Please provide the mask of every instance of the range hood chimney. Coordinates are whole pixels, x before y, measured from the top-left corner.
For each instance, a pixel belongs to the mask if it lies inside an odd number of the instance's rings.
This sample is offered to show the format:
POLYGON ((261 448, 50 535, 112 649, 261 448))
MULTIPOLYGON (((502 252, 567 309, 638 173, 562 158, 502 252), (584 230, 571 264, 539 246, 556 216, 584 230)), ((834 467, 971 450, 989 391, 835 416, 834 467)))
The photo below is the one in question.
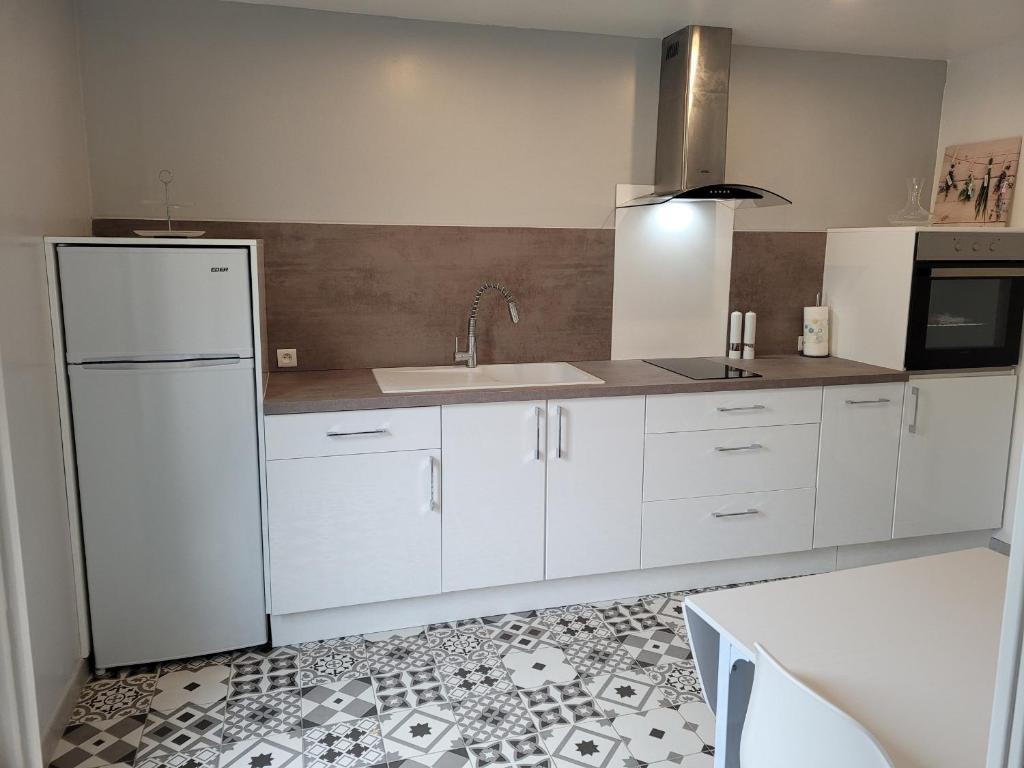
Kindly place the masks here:
POLYGON ((788 199, 759 187, 725 182, 728 103, 732 40, 732 29, 692 25, 663 39, 659 95, 654 193, 631 200, 619 207, 658 204, 674 199, 723 202, 735 207, 759 207, 792 203, 788 199))

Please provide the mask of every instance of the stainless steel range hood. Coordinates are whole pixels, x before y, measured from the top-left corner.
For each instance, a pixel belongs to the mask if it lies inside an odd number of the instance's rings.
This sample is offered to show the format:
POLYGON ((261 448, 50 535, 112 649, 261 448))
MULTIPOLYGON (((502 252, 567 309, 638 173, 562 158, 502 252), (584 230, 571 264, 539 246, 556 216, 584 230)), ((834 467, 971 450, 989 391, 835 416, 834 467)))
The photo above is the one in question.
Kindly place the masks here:
POLYGON ((662 44, 654 193, 628 201, 618 207, 658 204, 674 199, 724 202, 736 207, 759 207, 792 203, 787 198, 760 187, 725 182, 729 87, 732 41, 732 29, 694 25, 687 27, 665 38, 662 44))

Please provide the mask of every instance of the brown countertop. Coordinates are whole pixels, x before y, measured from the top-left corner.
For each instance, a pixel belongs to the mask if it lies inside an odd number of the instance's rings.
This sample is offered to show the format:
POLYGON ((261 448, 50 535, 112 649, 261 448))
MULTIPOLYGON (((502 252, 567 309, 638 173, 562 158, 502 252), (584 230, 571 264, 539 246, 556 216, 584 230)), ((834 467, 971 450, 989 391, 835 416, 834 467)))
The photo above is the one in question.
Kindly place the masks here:
POLYGON ((908 375, 904 372, 837 358, 818 359, 788 355, 765 357, 753 360, 730 360, 732 365, 760 374, 761 378, 698 381, 686 378, 637 360, 572 362, 574 366, 604 380, 603 384, 488 389, 392 394, 382 394, 370 369, 293 372, 276 372, 269 374, 264 401, 264 412, 268 415, 488 402, 763 389, 907 381, 908 375))

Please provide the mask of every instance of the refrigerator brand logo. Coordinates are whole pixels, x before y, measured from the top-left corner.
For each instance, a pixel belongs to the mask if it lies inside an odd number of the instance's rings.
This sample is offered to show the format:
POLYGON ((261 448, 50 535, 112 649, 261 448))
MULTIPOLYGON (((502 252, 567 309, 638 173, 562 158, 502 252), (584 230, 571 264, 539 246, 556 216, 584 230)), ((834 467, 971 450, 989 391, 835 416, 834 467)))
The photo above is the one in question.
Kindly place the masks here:
POLYGON ((210 271, 214 273, 221 273, 226 272, 230 269, 225 266, 215 266, 210 268, 210 271))

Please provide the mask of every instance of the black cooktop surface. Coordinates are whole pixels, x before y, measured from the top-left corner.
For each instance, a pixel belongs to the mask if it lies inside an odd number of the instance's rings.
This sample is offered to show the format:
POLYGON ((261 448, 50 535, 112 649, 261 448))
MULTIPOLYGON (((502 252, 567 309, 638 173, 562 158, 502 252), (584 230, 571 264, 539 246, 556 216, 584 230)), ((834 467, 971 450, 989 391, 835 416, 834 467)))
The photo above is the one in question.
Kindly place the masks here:
POLYGON ((645 360, 645 362, 691 379, 699 380, 745 378, 757 378, 761 375, 707 358, 664 358, 645 360))

